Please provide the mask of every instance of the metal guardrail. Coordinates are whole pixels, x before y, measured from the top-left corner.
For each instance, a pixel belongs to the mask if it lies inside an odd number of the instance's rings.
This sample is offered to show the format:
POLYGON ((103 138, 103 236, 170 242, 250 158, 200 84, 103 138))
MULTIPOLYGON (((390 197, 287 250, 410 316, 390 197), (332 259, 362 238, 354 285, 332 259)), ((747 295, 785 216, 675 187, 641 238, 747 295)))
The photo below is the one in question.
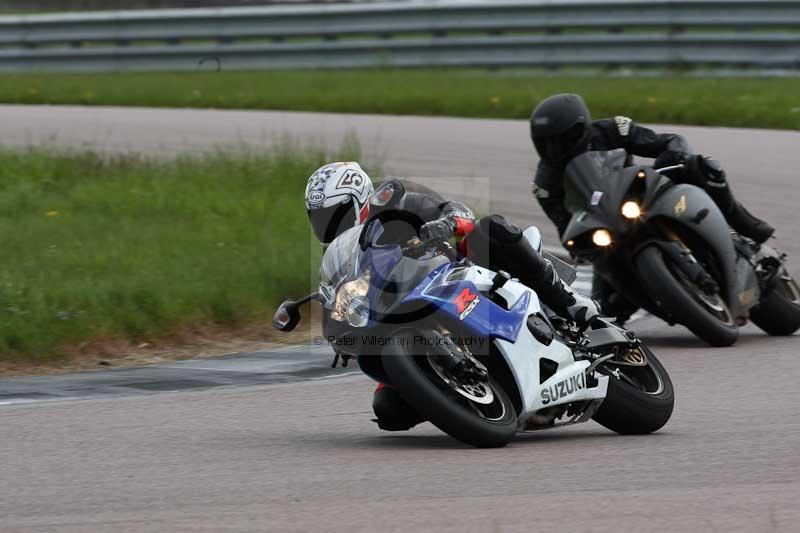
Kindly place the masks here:
POLYGON ((800 0, 660 0, 648 1, 614 0, 554 0, 533 2, 511 1, 462 1, 130 11, 0 17, 0 71, 52 70, 84 71, 393 67, 448 66, 677 65, 718 65, 776 67, 800 66, 800 0))

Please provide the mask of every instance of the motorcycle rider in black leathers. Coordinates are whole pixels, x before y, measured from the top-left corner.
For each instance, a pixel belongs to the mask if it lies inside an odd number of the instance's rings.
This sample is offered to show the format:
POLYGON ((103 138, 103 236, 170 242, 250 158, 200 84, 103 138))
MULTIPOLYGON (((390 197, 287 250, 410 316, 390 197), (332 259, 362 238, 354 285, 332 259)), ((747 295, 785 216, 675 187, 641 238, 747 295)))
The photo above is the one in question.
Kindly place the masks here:
MULTIPOLYGON (((769 224, 753 215, 734 198, 724 171, 719 162, 709 157, 693 154, 686 139, 679 134, 659 133, 637 124, 627 117, 620 116, 592 121, 589 110, 581 97, 575 94, 558 94, 547 98, 537 105, 530 119, 531 139, 541 159, 533 181, 533 193, 547 215, 558 229, 559 236, 563 235, 572 215, 565 206, 564 173, 567 163, 577 155, 594 150, 602 151, 623 148, 630 156, 655 158, 654 169, 683 164, 683 170, 671 171, 668 175, 673 181, 692 184, 704 189, 719 207, 729 224, 737 232, 761 245, 774 234, 774 229, 769 224)), ((636 309, 622 300, 596 272, 593 282, 592 297, 600 302, 604 314, 618 317, 623 321, 636 309)))
MULTIPOLYGON (((460 202, 446 200, 429 188, 409 182, 400 181, 405 191, 398 204, 390 208, 412 215, 403 219, 422 240, 437 239, 446 240, 452 237, 463 237, 458 249, 478 264, 496 271, 503 270, 537 292, 541 301, 559 315, 570 318, 582 325, 592 322, 599 314, 599 308, 591 299, 581 296, 560 280, 552 264, 540 255, 523 236, 521 230, 499 215, 490 215, 475 223, 472 211, 460 202)), ((371 180, 357 162, 325 164, 310 177, 306 190, 306 209, 315 234, 325 246, 345 230, 365 222, 383 209, 370 205, 369 199, 374 190, 371 180)), ((379 383, 374 395, 373 406, 380 427, 389 430, 407 430, 423 420, 403 399, 395 389, 379 383)), ((382 239, 393 229, 387 224, 382 239)))

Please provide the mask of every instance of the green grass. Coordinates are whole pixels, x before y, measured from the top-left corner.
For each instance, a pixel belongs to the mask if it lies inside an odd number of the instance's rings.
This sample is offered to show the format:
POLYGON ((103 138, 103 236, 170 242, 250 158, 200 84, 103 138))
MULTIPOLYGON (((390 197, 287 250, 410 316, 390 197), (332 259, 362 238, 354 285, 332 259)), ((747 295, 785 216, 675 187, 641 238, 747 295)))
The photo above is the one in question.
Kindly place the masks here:
POLYGON ((32 74, 0 76, 0 102, 38 104, 132 105, 181 107, 269 109, 435 115, 502 118, 527 118, 536 102, 552 93, 569 91, 584 94, 596 117, 624 114, 643 122, 796 129, 800 129, 800 78, 699 78, 681 75, 653 77, 555 76, 540 72, 520 70, 440 70, 309 71, 88 74, 32 74))
MULTIPOLYGON (((315 284, 321 249, 308 228, 302 197, 308 175, 327 159, 320 151, 286 147, 263 155, 225 153, 160 161, 127 156, 107 159, 90 152, 61 153, 40 149, 22 152, 0 151, 0 240, 3 244, 3 260, 0 264, 0 357, 57 358, 67 348, 95 339, 146 340, 180 326, 216 324, 236 326, 269 316, 283 297, 301 295, 315 284)), ((353 146, 336 155, 357 158, 357 147, 353 146)))

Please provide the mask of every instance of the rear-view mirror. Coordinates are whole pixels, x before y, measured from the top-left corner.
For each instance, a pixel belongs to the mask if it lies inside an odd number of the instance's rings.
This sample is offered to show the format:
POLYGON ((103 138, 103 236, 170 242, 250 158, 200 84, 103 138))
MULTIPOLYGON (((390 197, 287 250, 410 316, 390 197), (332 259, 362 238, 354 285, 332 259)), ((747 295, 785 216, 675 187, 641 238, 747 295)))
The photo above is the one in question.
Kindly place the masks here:
POLYGON ((391 178, 384 181, 375 191, 372 195, 370 201, 371 206, 379 208, 389 208, 394 207, 398 204, 405 193, 404 187, 400 181, 393 178, 391 178))
POLYGON ((283 332, 289 332, 295 329, 301 318, 299 310, 299 304, 291 300, 285 300, 274 314, 272 325, 276 329, 283 332))

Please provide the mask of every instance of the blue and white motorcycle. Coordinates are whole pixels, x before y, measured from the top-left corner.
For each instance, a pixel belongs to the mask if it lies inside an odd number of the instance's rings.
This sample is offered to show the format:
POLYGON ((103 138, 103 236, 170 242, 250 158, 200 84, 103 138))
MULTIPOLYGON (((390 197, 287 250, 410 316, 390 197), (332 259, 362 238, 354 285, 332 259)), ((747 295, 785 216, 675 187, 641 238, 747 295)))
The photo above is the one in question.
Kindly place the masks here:
MULTIPOLYGON (((434 425, 460 441, 480 448, 505 446, 518 432, 545 429, 587 421, 591 418, 618 434, 642 434, 656 431, 666 424, 673 410, 673 388, 669 376, 654 354, 631 333, 599 319, 587 331, 554 314, 541 304, 535 292, 502 272, 496 273, 458 256, 448 242, 412 240, 404 247, 381 238, 392 221, 380 216, 365 226, 353 228, 340 235, 327 249, 323 258, 319 291, 296 302, 287 299, 276 312, 273 324, 278 330, 291 331, 300 320, 299 305, 315 299, 326 309, 323 332, 345 364, 353 356, 367 375, 396 388, 405 400, 434 425)), ((575 270, 553 257, 564 280, 574 280, 575 270)), ((389 202, 401 186, 395 183, 388 192, 379 188, 374 197, 389 202)), ((523 233, 535 248, 541 248, 540 232, 532 227, 523 233)))

